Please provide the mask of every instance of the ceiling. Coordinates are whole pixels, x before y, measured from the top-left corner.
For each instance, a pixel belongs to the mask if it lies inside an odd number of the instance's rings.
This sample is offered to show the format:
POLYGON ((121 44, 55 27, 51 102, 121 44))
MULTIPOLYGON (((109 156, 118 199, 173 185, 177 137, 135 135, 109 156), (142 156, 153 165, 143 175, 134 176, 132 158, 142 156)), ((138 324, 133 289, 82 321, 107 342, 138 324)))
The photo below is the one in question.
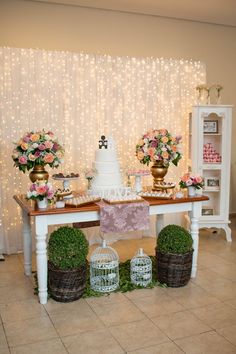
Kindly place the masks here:
POLYGON ((46 3, 79 6, 91 8, 110 10, 133 13, 144 14, 171 18, 188 20, 216 24, 231 26, 236 26, 236 0, 29 0, 32 1, 37 1, 46 3))

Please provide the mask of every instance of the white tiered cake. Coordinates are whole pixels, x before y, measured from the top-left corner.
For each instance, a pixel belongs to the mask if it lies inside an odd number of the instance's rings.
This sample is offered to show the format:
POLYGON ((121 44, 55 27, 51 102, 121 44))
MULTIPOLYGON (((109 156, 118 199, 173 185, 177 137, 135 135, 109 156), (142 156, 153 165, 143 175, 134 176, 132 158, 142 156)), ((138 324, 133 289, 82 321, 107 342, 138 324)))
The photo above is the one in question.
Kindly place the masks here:
POLYGON ((92 188, 93 194, 99 195, 103 197, 109 194, 109 193, 118 189, 123 188, 122 181, 119 164, 116 151, 114 142, 112 138, 110 138, 106 141, 104 135, 99 143, 99 149, 95 151, 95 160, 93 163, 93 167, 97 172, 92 183, 92 188))

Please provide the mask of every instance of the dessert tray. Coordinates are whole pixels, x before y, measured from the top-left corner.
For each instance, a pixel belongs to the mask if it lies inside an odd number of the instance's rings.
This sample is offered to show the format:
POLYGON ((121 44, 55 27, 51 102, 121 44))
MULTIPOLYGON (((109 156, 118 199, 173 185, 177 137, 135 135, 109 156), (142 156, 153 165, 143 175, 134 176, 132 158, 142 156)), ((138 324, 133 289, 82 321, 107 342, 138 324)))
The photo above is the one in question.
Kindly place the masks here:
POLYGON ((66 201, 65 204, 66 207, 79 207, 81 206, 90 204, 95 203, 101 200, 101 198, 96 196, 91 196, 86 195, 82 196, 74 197, 66 201))
POLYGON ((139 197, 140 196, 144 198, 155 199, 161 199, 159 200, 168 199, 172 199, 173 195, 172 192, 168 192, 154 191, 146 191, 148 192, 143 192, 139 193, 139 197))
POLYGON ((78 178, 79 176, 79 174, 77 173, 71 173, 67 174, 59 173, 57 174, 53 174, 52 177, 54 180, 73 180, 78 178))
POLYGON ((60 200, 64 200, 62 199, 68 197, 72 196, 72 191, 69 189, 59 189, 61 188, 57 189, 56 194, 55 192, 56 197, 60 200))
POLYGON ((103 198, 103 201, 109 204, 116 204, 129 203, 133 203, 144 202, 144 200, 141 196, 137 195, 129 195, 131 196, 117 197, 119 196, 113 197, 103 198))

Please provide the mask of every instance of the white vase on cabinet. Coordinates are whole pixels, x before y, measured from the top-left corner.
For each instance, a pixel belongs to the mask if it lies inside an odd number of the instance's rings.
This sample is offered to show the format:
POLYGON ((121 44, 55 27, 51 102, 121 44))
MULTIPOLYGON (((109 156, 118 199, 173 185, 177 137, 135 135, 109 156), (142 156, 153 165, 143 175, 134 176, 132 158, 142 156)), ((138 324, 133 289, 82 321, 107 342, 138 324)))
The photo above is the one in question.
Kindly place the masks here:
POLYGON ((194 186, 190 186, 186 189, 188 189, 188 196, 190 197, 194 197, 196 194, 196 190, 194 186))
POLYGON ((43 198, 42 200, 37 199, 37 203, 38 209, 47 209, 48 205, 48 201, 47 198, 43 198))
POLYGON ((229 206, 230 184, 231 143, 232 117, 232 105, 198 105, 193 106, 189 124, 190 132, 189 136, 190 148, 189 164, 192 172, 201 175, 204 179, 204 186, 202 193, 209 197, 209 201, 203 203, 202 208, 202 214, 199 220, 199 226, 207 228, 221 228, 225 230, 227 241, 231 241, 231 230, 229 226, 229 206))

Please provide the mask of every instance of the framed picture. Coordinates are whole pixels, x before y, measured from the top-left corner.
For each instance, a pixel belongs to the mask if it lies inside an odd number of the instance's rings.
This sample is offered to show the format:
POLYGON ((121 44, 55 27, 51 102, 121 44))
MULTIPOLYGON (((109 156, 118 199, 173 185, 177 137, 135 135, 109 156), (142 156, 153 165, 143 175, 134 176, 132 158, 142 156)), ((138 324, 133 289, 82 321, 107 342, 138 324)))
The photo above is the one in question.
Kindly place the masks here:
POLYGON ((214 209, 210 207, 202 207, 202 216, 210 216, 214 215, 214 209))
POLYGON ((219 190, 220 188, 220 179, 217 177, 205 177, 204 182, 204 189, 207 190, 219 190))
POLYGON ((203 128, 203 132, 206 133, 211 134, 218 133, 218 121, 216 120, 204 120, 203 128))

